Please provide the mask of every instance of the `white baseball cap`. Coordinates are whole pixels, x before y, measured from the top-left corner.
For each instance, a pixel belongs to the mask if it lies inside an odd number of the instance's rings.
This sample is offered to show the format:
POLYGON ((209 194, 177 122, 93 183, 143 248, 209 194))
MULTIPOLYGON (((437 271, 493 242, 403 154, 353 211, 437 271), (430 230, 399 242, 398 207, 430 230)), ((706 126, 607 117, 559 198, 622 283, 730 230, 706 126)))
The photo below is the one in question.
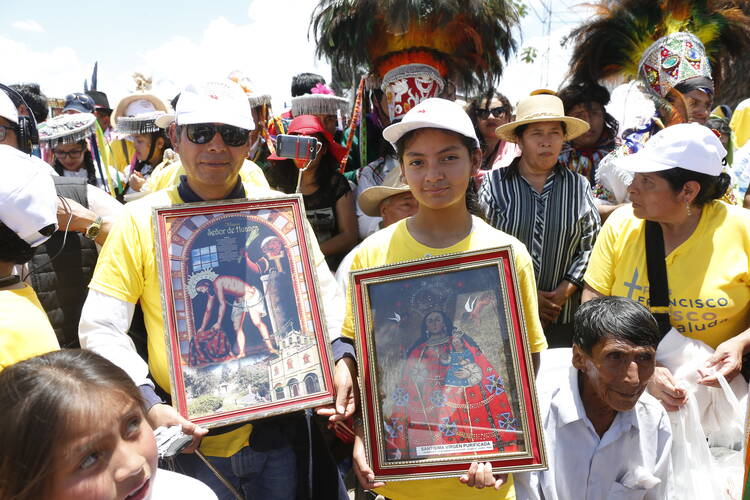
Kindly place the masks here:
POLYGON ((176 115, 175 120, 178 125, 183 125, 203 123, 218 123, 230 125, 247 130, 255 129, 251 108, 246 95, 239 84, 227 79, 228 80, 189 84, 181 93, 176 108, 176 115))
POLYGON ((625 170, 643 173, 663 171, 678 167, 688 170, 712 176, 719 176, 722 171, 723 161, 727 153, 720 140, 712 130, 703 125, 696 123, 671 125, 650 138, 637 153, 623 157, 618 164, 625 170))
POLYGON ((16 107, 13 102, 10 98, 4 91, 0 91, 0 116, 18 125, 18 112, 16 107))
POLYGON ((452 131, 474 140, 477 147, 481 147, 474 128, 469 116, 459 105, 452 101, 440 98, 428 98, 417 105, 406 113, 400 122, 389 126, 383 130, 383 137, 394 146, 402 136, 411 131, 423 128, 434 128, 452 131))
POLYGON ((57 227, 57 197, 52 176, 34 164, 28 156, 24 157, 14 154, 11 148, 0 148, 0 174, 3 180, 0 184, 0 221, 13 231, 31 246, 35 247, 45 242, 53 232, 48 226, 57 227))

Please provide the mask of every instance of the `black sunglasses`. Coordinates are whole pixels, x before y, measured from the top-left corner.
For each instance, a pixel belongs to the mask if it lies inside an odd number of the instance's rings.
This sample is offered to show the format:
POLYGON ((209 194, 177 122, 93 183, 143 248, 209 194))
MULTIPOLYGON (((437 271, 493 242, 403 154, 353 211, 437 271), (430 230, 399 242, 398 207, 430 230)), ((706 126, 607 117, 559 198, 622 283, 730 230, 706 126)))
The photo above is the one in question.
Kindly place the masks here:
POLYGON ((248 142, 248 130, 229 125, 223 125, 205 124, 192 124, 184 126, 189 140, 194 143, 201 145, 210 142, 218 132, 221 136, 225 144, 230 147, 236 147, 244 145, 248 142))
POLYGON ((500 107, 496 107, 491 109, 478 109, 476 112, 477 117, 480 119, 485 120, 489 118, 491 113, 494 118, 499 118, 503 116, 507 113, 507 109, 504 105, 500 107))

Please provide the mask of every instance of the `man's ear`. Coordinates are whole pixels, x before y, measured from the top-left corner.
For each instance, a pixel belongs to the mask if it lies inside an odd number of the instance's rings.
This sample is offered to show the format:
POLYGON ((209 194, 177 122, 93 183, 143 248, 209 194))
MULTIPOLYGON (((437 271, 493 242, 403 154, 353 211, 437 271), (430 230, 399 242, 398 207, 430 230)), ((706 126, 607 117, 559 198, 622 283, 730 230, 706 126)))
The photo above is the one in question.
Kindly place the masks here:
POLYGON ((572 363, 575 368, 580 371, 585 371, 586 361, 588 357, 581 347, 575 344, 574 343, 572 350, 572 363))
POLYGON ((181 139, 177 133, 176 128, 176 123, 172 122, 167 128, 167 134, 175 148, 175 151, 179 152, 177 148, 181 139))

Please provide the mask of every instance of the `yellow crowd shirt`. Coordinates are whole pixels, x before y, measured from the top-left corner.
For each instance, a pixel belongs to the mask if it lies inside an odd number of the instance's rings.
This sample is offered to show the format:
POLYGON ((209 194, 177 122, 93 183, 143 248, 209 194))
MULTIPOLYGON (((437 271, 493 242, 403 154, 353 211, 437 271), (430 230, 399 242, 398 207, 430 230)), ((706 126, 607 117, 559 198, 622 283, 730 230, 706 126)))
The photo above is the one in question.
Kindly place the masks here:
MULTIPOLYGON (((155 192, 179 184, 181 176, 186 174, 184 168, 179 160, 177 160, 163 167, 157 167, 149 178, 144 186, 144 190, 151 192, 155 192)), ((245 160, 239 172, 243 184, 248 184, 263 188, 270 189, 262 169, 253 162, 249 160, 245 160)))
POLYGON ((58 341, 49 320, 34 291, 30 286, 24 284, 23 288, 0 290, 0 370, 17 362, 42 354, 59 349, 58 341))
MULTIPOLYGON (((669 312, 671 325, 686 336, 700 340, 715 348, 721 343, 748 328, 750 307, 750 212, 742 208, 728 205, 718 200, 704 205, 698 226, 690 237, 666 256, 667 277, 669 286, 669 312)), ((584 280, 588 285, 601 294, 627 297, 649 307, 649 287, 645 248, 645 221, 634 216, 629 204, 615 211, 604 224, 595 245, 584 280)))
MULTIPOLYGON (((532 260, 525 246, 515 238, 490 226, 479 218, 474 217, 472 230, 468 236, 454 245, 444 248, 431 248, 420 243, 410 235, 406 225, 406 220, 402 220, 373 234, 362 243, 352 262, 351 271, 375 267, 428 257, 479 250, 508 245, 513 248, 518 285, 522 301, 523 313, 531 352, 539 352, 548 347, 538 315, 537 295, 532 260)), ((438 479, 405 481, 390 481, 376 492, 394 500, 411 499, 415 500, 443 498, 458 499, 515 499, 511 480, 498 491, 493 488, 475 489, 462 484, 457 478, 438 479)), ((341 335, 354 338, 353 303, 350 289, 347 293, 347 310, 341 335)))
MULTIPOLYGON (((170 379, 168 370, 167 349, 164 333, 165 329, 162 312, 162 302, 152 221, 152 207, 169 206, 183 203, 176 185, 126 205, 120 218, 108 236, 99 256, 89 287, 100 292, 123 301, 134 304, 140 301, 148 334, 147 339, 149 372, 159 386, 170 393, 170 379)), ((212 456, 229 457, 247 445, 252 426, 248 424, 230 432, 204 438, 200 448, 204 454, 212 456)), ((246 193, 262 197, 276 197, 279 193, 244 182, 246 193)), ((325 258, 314 244, 316 263, 325 258)))

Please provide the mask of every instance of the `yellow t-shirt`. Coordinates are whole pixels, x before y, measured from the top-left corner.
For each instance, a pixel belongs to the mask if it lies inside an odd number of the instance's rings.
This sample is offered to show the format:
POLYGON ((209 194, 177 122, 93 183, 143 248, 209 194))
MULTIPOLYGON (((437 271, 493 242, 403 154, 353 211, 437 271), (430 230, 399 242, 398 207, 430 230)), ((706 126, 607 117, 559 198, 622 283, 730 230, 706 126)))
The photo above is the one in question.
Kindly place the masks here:
MULTIPOLYGON (((158 166, 147 180, 143 189, 149 192, 155 192, 180 183, 180 176, 185 175, 185 171, 182 165, 181 161, 177 160, 161 168, 158 166)), ((239 172, 243 184, 249 184, 258 187, 269 189, 269 185, 261 168, 251 161, 245 160, 239 172)))
POLYGON ((120 171, 124 173, 128 170, 135 151, 132 141, 125 139, 118 139, 110 141, 109 145, 111 156, 112 165, 120 171))
MULTIPOLYGON (((127 204, 101 250, 89 287, 117 299, 134 304, 140 301, 148 334, 147 339, 149 372, 157 384, 166 391, 170 392, 170 382, 162 310, 162 298, 156 256, 154 234, 152 223, 152 207, 169 206, 183 203, 175 185, 127 204)), ((229 457, 247 445, 252 426, 248 424, 230 432, 219 435, 203 438, 200 449, 204 454, 212 456, 229 457)), ((277 192, 244 183, 247 195, 253 197, 270 197, 282 195, 277 192)), ((317 245, 312 245, 316 263, 320 263, 324 258, 317 245)))
MULTIPOLYGON (((728 205, 719 201, 712 201, 704 206, 699 223, 692 235, 666 257, 670 304, 669 311, 671 325, 686 336, 700 340, 715 348, 721 343, 748 328, 750 307, 750 212, 742 208, 728 205)), ((633 215, 632 207, 628 205, 615 211, 604 224, 595 245, 584 280, 595 290, 602 294, 628 297, 648 307, 649 294, 645 247, 645 222, 633 215)))
POLYGON ((0 370, 17 362, 42 354, 59 349, 59 344, 51 324, 34 291, 30 286, 25 285, 21 288, 15 289, 0 290, 0 370))
MULTIPOLYGON (((475 216, 470 234, 458 243, 446 248, 433 248, 425 246, 412 237, 407 228, 405 219, 371 235, 361 245, 352 262, 352 271, 428 257, 511 245, 515 256, 515 264, 529 344, 531 352, 539 352, 548 347, 538 315, 537 295, 532 260, 525 246, 515 238, 492 227, 475 216)), ((376 491, 393 500, 412 499, 416 500, 441 498, 460 499, 511 499, 515 497, 511 480, 498 491, 493 488, 477 489, 461 484, 457 478, 405 481, 391 481, 376 491)), ((353 338, 354 333, 351 290, 347 290, 347 310, 341 335, 353 338)))

